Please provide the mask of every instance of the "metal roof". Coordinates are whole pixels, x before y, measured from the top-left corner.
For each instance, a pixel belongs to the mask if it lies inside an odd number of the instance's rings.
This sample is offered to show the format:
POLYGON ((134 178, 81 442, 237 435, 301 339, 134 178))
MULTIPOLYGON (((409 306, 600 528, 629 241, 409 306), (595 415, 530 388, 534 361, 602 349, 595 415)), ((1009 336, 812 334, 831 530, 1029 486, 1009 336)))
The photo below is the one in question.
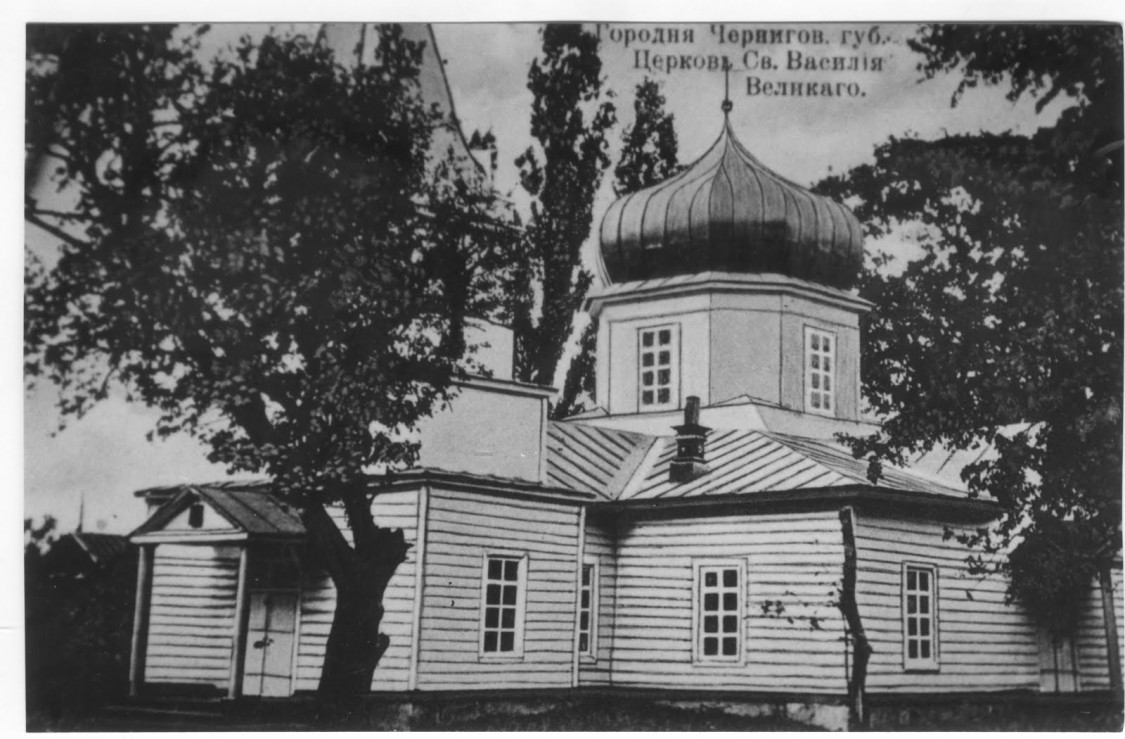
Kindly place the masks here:
POLYGON ((550 422, 548 429, 547 454, 547 482, 552 485, 581 492, 593 492, 604 498, 615 500, 658 438, 642 434, 570 422, 550 422))
POLYGON ((71 536, 76 542, 89 556, 95 564, 104 564, 123 554, 126 550, 128 545, 128 538, 122 535, 102 533, 78 532, 72 532, 71 536))
POLYGON ((606 499, 623 501, 677 499, 719 495, 726 496, 770 492, 858 487, 929 494, 949 498, 967 498, 968 492, 923 474, 885 465, 882 478, 874 486, 867 478, 867 462, 853 458, 849 449, 830 441, 752 430, 717 430, 708 435, 706 453, 708 472, 695 480, 677 484, 670 480, 670 465, 677 446, 674 435, 659 436, 608 429, 574 422, 555 422, 550 426, 548 473, 551 481, 565 487, 597 493, 606 499))
POLYGON ((740 144, 727 119, 718 138, 705 154, 680 173, 657 184, 622 197, 609 206, 600 228, 601 255, 609 278, 615 283, 714 270, 755 273, 780 273, 846 289, 856 282, 863 260, 863 230, 857 218, 843 204, 814 193, 770 170, 740 144))
POLYGON ((212 486, 185 486, 180 493, 166 503, 132 534, 133 536, 160 531, 183 510, 197 500, 207 503, 234 527, 251 536, 266 537, 276 537, 301 536, 306 532, 297 510, 264 491, 212 486))

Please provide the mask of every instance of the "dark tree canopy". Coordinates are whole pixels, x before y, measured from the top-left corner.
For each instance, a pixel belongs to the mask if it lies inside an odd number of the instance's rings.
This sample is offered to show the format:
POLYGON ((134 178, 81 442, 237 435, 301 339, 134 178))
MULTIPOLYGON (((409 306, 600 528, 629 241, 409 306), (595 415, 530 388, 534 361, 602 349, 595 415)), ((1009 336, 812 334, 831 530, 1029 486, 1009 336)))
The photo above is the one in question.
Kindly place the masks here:
POLYGON ((1010 134, 947 135, 932 141, 893 138, 875 151, 875 162, 820 184, 823 191, 854 201, 871 237, 892 235, 913 240, 921 255, 906 265, 878 255, 862 280, 861 294, 876 304, 863 331, 864 394, 873 409, 887 420, 876 435, 854 441, 855 454, 869 458, 875 475, 882 460, 901 462, 905 456, 934 448, 978 450, 989 444, 995 451, 965 468, 964 477, 972 490, 996 495, 1006 513, 996 537, 969 537, 968 543, 996 545, 1065 519, 1074 519, 1089 555, 1104 564, 1119 551, 1121 521, 1123 241, 1119 164, 1105 144, 1121 126, 1120 108, 1107 118, 1102 102, 1119 95, 1121 86, 1121 36, 1118 27, 930 26, 910 46, 925 55, 921 67, 929 76, 949 72, 963 75, 963 86, 1010 82, 1010 97, 1044 94, 1040 101, 1065 94, 1071 103, 1056 123, 1029 136, 1010 134))
POLYGON ((383 587, 407 552, 401 532, 378 528, 371 517, 368 465, 412 463, 418 446, 400 434, 444 403, 465 356, 464 318, 492 311, 503 242, 488 225, 492 204, 443 152, 431 152, 431 130, 441 121, 421 99, 416 78, 423 48, 392 25, 380 28, 375 65, 342 66, 326 45, 301 37, 242 39, 230 55, 203 66, 183 29, 139 26, 85 26, 32 31, 28 67, 28 172, 43 171, 68 197, 65 213, 56 211, 29 185, 24 217, 60 240, 57 263, 27 271, 25 361, 29 381, 43 376, 61 387, 63 414, 81 414, 117 381, 136 399, 160 410, 157 434, 189 432, 210 445, 210 458, 234 470, 268 473, 278 491, 300 507, 320 562, 336 582, 338 607, 322 682, 338 692, 365 691, 382 648, 377 641, 383 587), (355 545, 349 545, 328 518, 323 505, 343 502, 355 545))
MULTIPOLYGON (((597 37, 577 24, 547 24, 542 31, 542 53, 530 66, 528 86, 533 95, 531 133, 539 148, 531 147, 517 159, 522 187, 532 199, 530 220, 524 234, 510 306, 516 342, 516 371, 520 380, 551 385, 579 310, 591 283, 591 274, 581 266, 581 248, 591 232, 593 201, 608 161, 606 135, 615 122, 615 107, 604 99, 597 37)), ((558 406, 571 406, 574 398, 562 398, 558 406)))
POLYGON ((659 83, 646 77, 636 88, 634 102, 634 122, 623 131, 622 139, 624 144, 615 171, 614 193, 619 197, 658 183, 676 174, 680 168, 678 162, 678 143, 674 125, 674 115, 665 111, 665 98, 661 92, 659 83))

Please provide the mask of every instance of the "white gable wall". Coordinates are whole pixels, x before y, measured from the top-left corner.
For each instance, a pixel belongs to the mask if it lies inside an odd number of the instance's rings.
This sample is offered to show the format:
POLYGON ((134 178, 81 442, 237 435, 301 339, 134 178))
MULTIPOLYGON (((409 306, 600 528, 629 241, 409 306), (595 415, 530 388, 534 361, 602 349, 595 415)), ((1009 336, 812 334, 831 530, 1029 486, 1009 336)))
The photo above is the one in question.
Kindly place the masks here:
POLYGON ((834 598, 842 573, 843 552, 840 522, 835 511, 762 515, 734 514, 623 522, 619 530, 612 669, 611 684, 630 687, 842 693, 846 692, 844 622, 834 598), (742 561, 746 568, 744 665, 693 665, 694 562, 703 560, 742 561), (781 603, 785 611, 777 616, 775 607, 765 612, 766 603, 781 603))
POLYGON ((229 683, 234 614, 239 558, 239 548, 230 546, 160 544, 155 546, 148 642, 145 661, 145 682, 212 685, 225 691, 229 683))
POLYGON ((983 577, 970 575, 966 561, 969 551, 954 540, 944 541, 944 527, 940 522, 857 514, 857 544, 859 564, 857 598, 866 633, 875 650, 869 665, 867 688, 872 693, 956 692, 1023 689, 1039 690, 1038 641, 1034 625, 1017 605, 1004 605, 1007 582, 996 574, 983 577), (903 665, 902 571, 903 563, 931 565, 938 569, 938 637, 939 669, 930 671, 907 671, 903 665))
POLYGON ((536 482, 545 479, 544 449, 547 429, 547 401, 544 391, 497 382, 470 381, 459 385, 458 393, 447 409, 441 410, 421 424, 421 446, 419 464, 425 468, 536 482))
POLYGON ((209 531, 213 532, 224 531, 235 532, 235 527, 212 507, 204 502, 199 502, 203 507, 202 525, 198 527, 192 527, 189 520, 191 509, 194 504, 187 507, 175 517, 164 527, 164 531, 209 531))
POLYGON ((539 688, 570 688, 573 679, 574 629, 579 527, 578 507, 574 505, 484 495, 434 487, 429 493, 417 685, 421 690, 469 690, 539 688), (524 651, 520 659, 479 654, 483 565, 485 554, 527 555, 524 651))

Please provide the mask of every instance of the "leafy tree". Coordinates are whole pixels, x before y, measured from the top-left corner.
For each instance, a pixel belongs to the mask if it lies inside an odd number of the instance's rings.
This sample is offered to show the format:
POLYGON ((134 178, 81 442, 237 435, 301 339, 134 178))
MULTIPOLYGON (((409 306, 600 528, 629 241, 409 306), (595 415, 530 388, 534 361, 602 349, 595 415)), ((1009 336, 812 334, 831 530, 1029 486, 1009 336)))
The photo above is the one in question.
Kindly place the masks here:
POLYGON ((69 197, 66 210, 53 210, 29 188, 24 218, 60 241, 56 263, 28 267, 24 363, 29 382, 44 376, 59 386, 63 414, 82 414, 117 381, 134 398, 160 410, 156 434, 191 433, 210 446, 210 458, 234 471, 267 472, 278 492, 301 510, 314 555, 334 581, 338 599, 319 686, 322 694, 365 694, 388 639, 379 633, 384 588, 408 551, 402 532, 375 525, 370 504, 380 487, 364 470, 375 463, 401 467, 416 460, 417 446, 403 432, 448 400, 465 355, 464 316, 493 309, 502 244, 488 227, 492 204, 449 158, 429 157, 438 112, 422 103, 417 78, 422 48, 393 25, 380 29, 375 65, 341 66, 328 48, 303 37, 242 39, 231 55, 205 67, 196 59, 194 38, 170 27, 84 26, 29 30, 27 155, 41 157, 53 182, 69 197), (352 536, 350 544, 325 510, 328 504, 342 504, 352 536))
POLYGON ((674 115, 665 111, 665 98, 661 92, 659 83, 646 77, 635 89, 634 108, 634 122, 622 132, 623 147, 615 171, 614 194, 619 197, 656 184, 678 173, 681 168, 678 162, 678 142, 674 126, 674 115))
MULTIPOLYGON (((678 162, 678 144, 674 126, 674 115, 665 111, 665 100, 658 83, 646 77, 635 89, 633 122, 622 133, 623 147, 614 171, 615 179, 613 186, 614 194, 619 197, 658 183, 676 174, 681 168, 678 162)), ((555 410, 556 417, 564 418, 581 410, 580 396, 593 397, 595 393, 595 358, 598 321, 592 318, 581 335, 577 352, 567 373, 563 390, 555 410)))
MULTIPOLYGON (((608 165, 606 134, 616 121, 614 104, 604 100, 597 37, 576 24, 547 24, 542 30, 542 55, 531 63, 527 85, 532 93, 531 133, 539 148, 530 147, 515 161, 520 170, 521 186, 531 198, 531 217, 524 234, 508 307, 516 342, 516 376, 523 381, 553 384, 559 361, 572 332, 574 317, 585 297, 593 276, 581 266, 580 249, 590 234, 593 202, 603 172, 608 165)), ((562 397, 556 408, 572 408, 574 397, 562 397)))
MULTIPOLYGON (((1018 538, 1045 537, 1012 561, 1012 597, 1042 589, 1033 566, 1015 566, 1067 541, 1085 544, 1070 553, 1103 570, 1121 547, 1123 233, 1120 165, 1122 44, 1119 26, 925 26, 909 46, 923 55, 919 67, 928 78, 952 72, 963 77, 952 104, 967 86, 1008 84, 1009 98, 1036 97, 1038 109, 1060 96, 1070 103, 1054 124, 1031 135, 1001 134, 947 135, 932 141, 894 138, 877 148, 874 162, 822 183, 824 192, 858 199, 857 213, 873 238, 891 235, 913 239, 921 255, 905 265, 879 253, 862 279, 860 292, 877 306, 864 324, 864 393, 873 410, 886 419, 878 433, 852 442, 856 456, 868 458, 875 477, 882 461, 902 462, 907 455, 936 447, 977 451, 990 444, 994 451, 966 467, 962 475, 973 493, 992 493, 1005 511, 997 529, 959 537, 967 544, 994 551, 1018 538), (1050 535, 1062 520, 1072 520, 1073 533, 1062 539, 1050 535)), ((1043 595, 1037 603, 1058 602, 1058 597, 1043 595)))

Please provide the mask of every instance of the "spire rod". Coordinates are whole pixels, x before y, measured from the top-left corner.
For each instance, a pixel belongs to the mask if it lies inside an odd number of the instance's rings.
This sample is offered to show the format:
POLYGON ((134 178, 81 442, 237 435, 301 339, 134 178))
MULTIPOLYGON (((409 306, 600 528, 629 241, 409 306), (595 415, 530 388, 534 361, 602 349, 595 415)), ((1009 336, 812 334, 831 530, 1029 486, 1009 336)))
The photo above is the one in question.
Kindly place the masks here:
POLYGON ((729 74, 731 66, 728 60, 724 57, 723 67, 724 75, 724 98, 721 107, 725 117, 729 116, 729 112, 732 110, 733 106, 729 96, 729 74))

